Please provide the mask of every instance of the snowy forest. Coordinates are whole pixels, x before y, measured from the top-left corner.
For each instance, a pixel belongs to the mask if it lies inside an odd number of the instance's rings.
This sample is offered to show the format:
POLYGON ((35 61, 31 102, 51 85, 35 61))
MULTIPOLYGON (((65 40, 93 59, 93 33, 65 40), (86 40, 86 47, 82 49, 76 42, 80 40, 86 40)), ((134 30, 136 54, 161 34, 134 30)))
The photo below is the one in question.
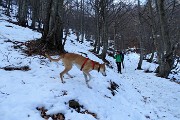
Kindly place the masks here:
POLYGON ((180 85, 180 1, 178 0, 0 0, 0 77, 0 120, 11 120, 15 118, 15 120, 37 120, 41 119, 52 120, 118 120, 176 120, 180 119, 180 85), (100 63, 106 63, 107 78, 96 72, 92 72, 93 79, 90 82, 92 89, 88 89, 83 80, 83 74, 77 69, 73 67, 71 71, 74 75, 71 80, 65 76, 65 84, 60 83, 59 72, 63 70, 64 65, 60 61, 56 63, 52 63, 44 56, 47 52, 53 56, 57 57, 61 53, 65 53, 69 52, 81 54, 83 56, 88 57, 100 63), (122 51, 125 56, 124 66, 120 75, 116 72, 117 68, 114 57, 117 51, 122 51))
POLYGON ((178 0, 150 0, 144 1, 136 0, 132 1, 126 0, 79 0, 38 0, 40 1, 32 0, 1 0, 0 4, 4 9, 7 16, 10 16, 10 12, 13 12, 17 20, 16 24, 33 29, 39 30, 42 34, 41 40, 45 45, 41 48, 37 48, 40 49, 51 48, 60 50, 61 52, 64 51, 64 46, 66 43, 66 37, 63 37, 63 31, 65 31, 67 36, 70 28, 75 32, 77 37, 77 41, 82 42, 84 41, 84 38, 91 40, 95 40, 94 47, 92 51, 98 54, 102 45, 103 49, 100 55, 101 58, 105 60, 106 54, 109 50, 114 53, 116 49, 123 50, 129 48, 136 47, 141 54, 137 69, 141 69, 142 61, 145 55, 151 53, 151 57, 147 60, 151 63, 155 52, 157 53, 158 61, 159 66, 156 71, 158 76, 162 77, 167 78, 171 70, 173 69, 174 61, 177 57, 176 55, 180 52, 176 49, 178 49, 180 40, 180 33, 179 29, 180 21, 180 4, 178 0), (13 4, 17 8, 13 10, 13 4), (112 43, 114 47, 109 47, 112 43))

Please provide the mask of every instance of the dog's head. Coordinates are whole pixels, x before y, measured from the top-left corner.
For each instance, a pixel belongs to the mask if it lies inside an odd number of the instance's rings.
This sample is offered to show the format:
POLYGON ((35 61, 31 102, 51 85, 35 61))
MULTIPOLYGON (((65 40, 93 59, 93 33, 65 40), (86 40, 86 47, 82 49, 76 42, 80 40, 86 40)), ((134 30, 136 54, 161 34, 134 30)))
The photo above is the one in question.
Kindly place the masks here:
POLYGON ((103 76, 107 76, 106 73, 106 69, 105 62, 104 64, 100 64, 100 70, 99 70, 102 74, 103 76))

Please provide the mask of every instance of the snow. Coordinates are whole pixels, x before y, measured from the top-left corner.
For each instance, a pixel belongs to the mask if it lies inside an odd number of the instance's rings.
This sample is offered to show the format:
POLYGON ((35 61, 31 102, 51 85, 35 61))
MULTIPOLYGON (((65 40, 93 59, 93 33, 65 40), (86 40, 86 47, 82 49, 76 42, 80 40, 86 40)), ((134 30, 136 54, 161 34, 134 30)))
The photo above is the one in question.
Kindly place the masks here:
MULTIPOLYGON (((7 40, 18 41, 23 42, 34 39, 40 38, 41 34, 35 31, 9 23, 5 19, 2 14, 3 19, 0 19, 0 68, 8 66, 22 66, 27 65, 32 69, 28 71, 21 71, 17 70, 13 71, 7 71, 0 69, 0 120, 39 120, 44 119, 40 116, 40 112, 35 108, 40 107, 44 107, 48 110, 46 114, 64 113, 66 120, 95 120, 97 119, 88 114, 82 114, 69 107, 68 101, 73 99, 79 102, 87 110, 91 112, 96 113, 99 120, 174 120, 180 120, 180 85, 167 79, 156 77, 154 73, 146 73, 142 70, 135 70, 137 66, 139 55, 135 53, 132 53, 125 55, 125 67, 122 71, 122 75, 116 72, 116 64, 113 58, 107 56, 107 61, 108 59, 114 68, 112 69, 108 67, 106 71, 107 76, 105 77, 96 71, 92 71, 91 74, 93 77, 89 83, 92 89, 89 89, 86 85, 83 74, 78 68, 74 67, 69 73, 75 77, 69 78, 65 74, 64 78, 65 84, 62 84, 59 77, 59 73, 65 68, 60 60, 58 63, 50 62, 47 58, 42 59, 42 56, 27 56, 20 50, 12 48, 13 44, 9 42, 3 42, 7 40), (116 92, 115 96, 113 96, 108 88, 110 85, 110 81, 117 83, 119 87, 116 92), (68 95, 63 95, 65 91, 68 95)), ((103 61, 87 50, 93 49, 89 42, 86 42, 82 44, 77 42, 75 35, 72 34, 68 37, 65 49, 69 52, 86 55, 82 53, 86 53, 89 58, 98 62, 103 63, 103 61)), ((150 63, 143 61, 143 69, 148 69, 154 71, 157 66, 156 64, 150 63)), ((180 76, 175 76, 179 79, 180 79, 180 76)))

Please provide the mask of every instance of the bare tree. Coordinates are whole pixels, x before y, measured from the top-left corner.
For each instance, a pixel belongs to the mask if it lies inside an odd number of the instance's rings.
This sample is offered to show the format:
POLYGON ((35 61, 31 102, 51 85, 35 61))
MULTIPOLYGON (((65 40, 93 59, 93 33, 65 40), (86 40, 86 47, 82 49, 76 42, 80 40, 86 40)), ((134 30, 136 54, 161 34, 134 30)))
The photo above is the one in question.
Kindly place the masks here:
POLYGON ((18 0, 18 14, 17 21, 18 19, 18 24, 22 26, 28 26, 27 16, 28 12, 28 0, 18 0))
POLYGON ((85 4, 84 6, 84 0, 81 0, 81 15, 80 13, 81 17, 80 22, 81 20, 80 26, 81 40, 80 42, 83 43, 84 41, 84 13, 85 9, 84 11, 85 7, 84 9, 85 4))
MULTIPOLYGON (((40 16, 39 11, 40 13, 40 1, 32 0, 30 0, 31 10, 32 11, 31 18, 32 19, 31 28, 34 29, 36 28, 36 21, 37 23, 39 18, 40 20, 40 18, 39 14, 40 16), (39 16, 39 17, 38 17, 38 16, 39 16)), ((40 29, 40 28, 39 27, 39 29, 40 29)))
POLYGON ((0 6, 2 6, 2 0, 0 0, 0 6))
MULTIPOLYGON (((154 46, 158 46, 157 41, 156 28, 155 17, 153 13, 152 0, 148 0, 149 13, 150 21, 151 35, 151 39, 154 45, 151 46, 154 46)), ((152 62, 152 61, 154 57, 154 50, 152 50, 152 54, 149 60, 148 61, 148 62, 152 62)), ((156 47, 156 51, 158 51, 160 50, 157 50, 157 47, 156 47)))
POLYGON ((163 52, 161 54, 160 52, 160 57, 159 57, 160 59, 159 64, 157 76, 158 74, 158 76, 167 78, 169 74, 173 67, 174 61, 173 57, 176 47, 176 45, 172 44, 172 42, 170 38, 169 31, 169 29, 167 19, 165 8, 165 0, 157 0, 157 6, 156 6, 158 9, 160 24, 161 41, 162 41, 161 47, 163 48, 163 52))
POLYGON ((95 35, 95 40, 93 52, 96 52, 94 53, 98 54, 100 50, 100 33, 101 29, 100 22, 100 5, 99 7, 100 3, 99 5, 99 0, 95 0, 94 8, 95 10, 95 19, 94 17, 95 21, 95 32, 94 37, 95 35))
POLYGON ((84 37, 90 39, 94 39, 94 48, 92 51, 99 55, 100 49, 102 47, 102 52, 99 56, 104 60, 109 47, 109 42, 114 41, 114 50, 117 49, 121 50, 130 47, 139 47, 141 51, 140 60, 138 66, 139 69, 141 69, 142 62, 144 54, 151 52, 152 54, 150 61, 151 62, 153 58, 154 51, 156 51, 158 55, 158 60, 159 66, 157 70, 159 76, 167 77, 169 72, 172 68, 175 54, 175 50, 178 45, 175 43, 179 43, 180 34, 179 29, 180 28, 179 19, 180 15, 179 10, 179 2, 176 0, 147 0, 149 3, 140 5, 140 0, 138 0, 138 5, 127 3, 122 0, 118 1, 112 0, 87 0, 89 1, 81 0, 38 0, 40 1, 31 0, 0 0, 0 4, 5 8, 5 14, 10 15, 12 3, 15 1, 17 1, 18 5, 18 13, 17 18, 18 24, 24 26, 28 26, 28 22, 29 18, 32 20, 31 24, 31 28, 37 28, 36 23, 38 23, 38 27, 42 33, 42 42, 45 43, 45 47, 53 49, 57 49, 64 52, 64 47, 69 28, 76 32, 77 39, 80 43, 84 41, 84 37), (63 30, 65 27, 65 40, 63 37, 63 30), (146 47, 151 45, 152 47, 146 47), (145 52, 144 48, 147 48, 145 52))
POLYGON ((108 10, 109 4, 110 1, 106 0, 100 0, 100 4, 99 2, 100 6, 100 15, 102 22, 102 30, 101 34, 103 35, 101 35, 103 42, 102 40, 102 45, 103 47, 102 52, 100 56, 104 61, 105 59, 108 47, 108 16, 107 18, 108 14, 108 10))
POLYGON ((142 17, 141 12, 140 0, 138 0, 138 15, 139 23, 138 21, 139 25, 138 23, 139 28, 138 26, 139 33, 139 37, 138 40, 139 38, 140 48, 140 59, 139 60, 137 69, 143 69, 141 67, 142 65, 144 53, 144 49, 143 40, 145 39, 144 34, 144 29, 142 17))
POLYGON ((10 10, 12 2, 12 0, 6 0, 6 9, 7 7, 6 11, 6 15, 9 16, 10 16, 10 10))
POLYGON ((61 1, 57 0, 53 0, 49 1, 48 0, 44 2, 45 10, 45 14, 43 22, 44 25, 43 32, 42 40, 45 42, 47 47, 49 48, 58 50, 62 52, 64 51, 64 46, 62 45, 63 35, 63 5, 64 1, 62 0, 61 1))

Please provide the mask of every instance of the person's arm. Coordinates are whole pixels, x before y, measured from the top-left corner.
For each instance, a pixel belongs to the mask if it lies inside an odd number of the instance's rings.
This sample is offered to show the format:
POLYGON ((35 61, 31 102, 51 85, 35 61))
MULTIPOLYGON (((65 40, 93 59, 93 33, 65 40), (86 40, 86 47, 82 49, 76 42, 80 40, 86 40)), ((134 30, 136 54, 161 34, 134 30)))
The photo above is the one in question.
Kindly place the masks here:
POLYGON ((114 59, 116 59, 116 55, 114 55, 114 59))

